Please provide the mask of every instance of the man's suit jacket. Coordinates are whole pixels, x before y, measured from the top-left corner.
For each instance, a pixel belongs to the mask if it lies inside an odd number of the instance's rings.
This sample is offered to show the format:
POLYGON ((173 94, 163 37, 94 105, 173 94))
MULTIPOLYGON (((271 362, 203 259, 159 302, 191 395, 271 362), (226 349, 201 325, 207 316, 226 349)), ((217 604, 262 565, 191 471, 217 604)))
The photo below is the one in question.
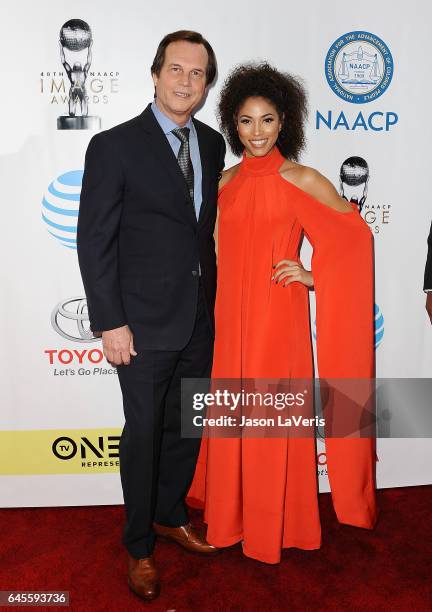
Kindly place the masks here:
POLYGON ((216 264, 213 234, 216 216, 218 179, 224 165, 225 143, 219 132, 193 118, 198 138, 202 169, 202 203, 198 222, 186 182, 173 152, 149 105, 142 114, 127 122, 94 136, 87 149, 78 223, 78 255, 88 306, 91 328, 94 332, 108 330, 128 324, 134 335, 135 349, 180 350, 186 345, 192 333, 196 313, 200 267, 207 305, 212 325, 216 286, 216 264))
POLYGON ((432 292, 432 222, 428 239, 428 251, 426 264, 424 278, 424 291, 431 290, 432 292))

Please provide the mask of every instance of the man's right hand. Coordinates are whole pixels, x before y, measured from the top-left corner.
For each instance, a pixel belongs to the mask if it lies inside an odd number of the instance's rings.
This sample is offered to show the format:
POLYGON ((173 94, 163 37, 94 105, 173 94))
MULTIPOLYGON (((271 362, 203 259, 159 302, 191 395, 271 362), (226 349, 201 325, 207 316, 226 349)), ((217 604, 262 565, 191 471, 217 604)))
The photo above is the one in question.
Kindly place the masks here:
POLYGON ((133 343, 133 336, 127 324, 125 326, 102 332, 103 352, 108 362, 114 365, 129 365, 131 355, 136 357, 137 353, 135 351, 133 343))

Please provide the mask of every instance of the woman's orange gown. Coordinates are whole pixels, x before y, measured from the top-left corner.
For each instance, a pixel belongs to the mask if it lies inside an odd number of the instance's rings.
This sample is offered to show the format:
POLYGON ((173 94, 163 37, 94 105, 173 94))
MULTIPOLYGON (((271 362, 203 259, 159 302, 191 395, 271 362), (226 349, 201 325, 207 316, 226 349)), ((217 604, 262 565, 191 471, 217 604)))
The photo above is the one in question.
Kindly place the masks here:
MULTIPOLYGON (((355 207, 346 214, 330 208, 283 178, 278 171, 285 160, 276 147, 264 157, 243 157, 239 171, 220 191, 218 230, 218 280, 215 310, 216 330, 212 378, 313 378, 313 363, 309 316, 308 289, 298 281, 285 287, 272 281, 273 265, 282 259, 299 260, 299 249, 303 232, 314 248, 312 267, 316 295, 317 357, 320 378, 372 378, 374 373, 373 317, 373 263, 372 234, 355 207)), ((321 543, 315 442, 313 438, 203 438, 195 475, 188 497, 189 504, 204 506, 204 519, 208 526, 207 539, 213 546, 226 547, 241 541, 245 555, 269 563, 279 563, 282 548, 318 549, 321 543)), ((339 522, 371 529, 376 521, 374 470, 375 458, 373 438, 340 439, 326 439, 327 464, 334 508, 339 522)))

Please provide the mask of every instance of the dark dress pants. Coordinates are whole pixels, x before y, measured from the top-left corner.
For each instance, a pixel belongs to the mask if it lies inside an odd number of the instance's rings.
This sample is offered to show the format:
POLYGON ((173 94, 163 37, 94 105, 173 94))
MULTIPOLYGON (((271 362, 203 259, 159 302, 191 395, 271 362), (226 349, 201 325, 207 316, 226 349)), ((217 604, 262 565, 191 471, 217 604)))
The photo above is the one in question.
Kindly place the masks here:
POLYGON ((184 499, 192 480, 201 440, 181 438, 181 378, 210 377, 213 353, 213 338, 200 281, 196 318, 192 335, 187 345, 179 351, 144 350, 131 359, 130 365, 117 367, 123 398, 125 423, 120 442, 120 472, 126 512, 126 522, 123 541, 129 553, 136 558, 144 558, 152 554, 155 538, 152 526, 153 521, 166 526, 177 527, 189 523, 184 499))

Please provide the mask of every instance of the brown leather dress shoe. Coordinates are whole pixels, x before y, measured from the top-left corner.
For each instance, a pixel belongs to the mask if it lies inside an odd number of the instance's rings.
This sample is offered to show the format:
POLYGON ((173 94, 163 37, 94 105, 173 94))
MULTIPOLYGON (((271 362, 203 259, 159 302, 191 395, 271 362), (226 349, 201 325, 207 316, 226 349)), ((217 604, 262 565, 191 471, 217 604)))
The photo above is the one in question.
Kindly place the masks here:
POLYGON ((132 592, 145 601, 151 601, 158 597, 160 590, 159 575, 152 556, 141 559, 136 559, 129 555, 128 585, 132 592))
POLYGON ((161 540, 165 540, 174 541, 185 549, 190 552, 205 554, 214 554, 220 551, 219 549, 213 546, 206 541, 204 536, 199 533, 190 523, 184 526, 176 527, 177 528, 167 527, 153 522, 153 527, 156 534, 161 540))

